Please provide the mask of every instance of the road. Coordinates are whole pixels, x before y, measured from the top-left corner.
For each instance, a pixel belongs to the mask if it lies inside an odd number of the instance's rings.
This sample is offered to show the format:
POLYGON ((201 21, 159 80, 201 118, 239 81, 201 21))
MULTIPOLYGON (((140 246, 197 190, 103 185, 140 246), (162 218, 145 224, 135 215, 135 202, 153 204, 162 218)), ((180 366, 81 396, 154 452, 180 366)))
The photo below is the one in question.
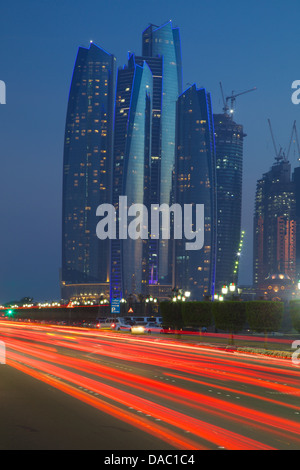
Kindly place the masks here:
POLYGON ((180 450, 298 450, 300 446, 300 368, 289 360, 242 354, 204 347, 196 342, 185 342, 168 335, 133 336, 129 333, 15 322, 0 321, 0 339, 6 346, 6 364, 0 365, 0 449, 79 449, 128 450, 133 449, 180 450))

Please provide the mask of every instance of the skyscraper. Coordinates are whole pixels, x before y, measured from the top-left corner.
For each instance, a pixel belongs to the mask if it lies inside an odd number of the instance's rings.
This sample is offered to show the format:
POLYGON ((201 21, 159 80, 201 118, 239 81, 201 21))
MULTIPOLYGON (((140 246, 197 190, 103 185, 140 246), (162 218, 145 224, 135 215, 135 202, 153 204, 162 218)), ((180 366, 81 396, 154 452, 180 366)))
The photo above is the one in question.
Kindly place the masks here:
MULTIPOLYGON (((171 21, 161 26, 149 25, 143 33, 142 44, 142 57, 148 64, 154 76, 154 87, 153 126, 151 164, 151 202, 154 203, 171 205, 174 200, 173 181, 173 175, 175 162, 176 116, 176 105, 178 97, 182 91, 182 69, 181 46, 179 29, 173 27, 171 21)), ((161 236, 159 242, 151 240, 150 247, 150 283, 155 284, 172 284, 173 263, 172 254, 172 243, 168 240, 163 240, 161 236)))
MULTIPOLYGON (((118 70, 116 96, 113 179, 113 200, 116 210, 120 210, 119 203, 120 195, 127 198, 127 211, 134 204, 140 204, 149 209, 150 183, 151 128, 152 120, 152 100, 153 80, 151 71, 145 62, 140 65, 136 64, 134 55, 131 55, 127 66, 118 70)), ((131 239, 130 235, 123 236, 119 230, 116 240, 112 240, 111 293, 111 298, 118 298, 147 293, 149 278, 149 267, 148 263, 149 253, 148 231, 146 238, 131 239)), ((127 223, 130 224, 130 217, 127 223)))
POLYGON ((63 174, 63 206, 62 229, 62 259, 61 278, 62 298, 66 299, 82 294, 99 294, 109 288, 109 240, 99 240, 96 235, 96 227, 97 223, 96 212, 98 205, 110 202, 113 129, 113 116, 115 77, 115 57, 101 48, 92 43, 89 48, 79 47, 73 73, 69 96, 65 130, 63 174))
MULTIPOLYGON (((159 202, 160 198, 160 166, 161 144, 161 117, 163 70, 163 58, 159 56, 159 57, 135 56, 135 60, 137 64, 142 65, 146 59, 146 61, 152 73, 153 79, 152 112, 151 158, 150 161, 150 204, 155 204, 159 202)), ((159 240, 149 238, 149 284, 153 286, 158 284, 158 246, 159 240)))
POLYGON ((291 178, 291 165, 285 157, 277 160, 270 169, 257 183, 254 219, 254 248, 253 252, 254 260, 254 286, 260 287, 268 276, 275 275, 287 275, 291 280, 295 280, 296 272, 296 225, 295 188, 294 183, 291 178))
POLYGON ((243 131, 243 126, 234 122, 231 116, 226 113, 214 115, 216 155, 217 208, 217 250, 216 273, 216 286, 218 290, 224 285, 231 283, 237 283, 238 277, 238 256, 241 237, 242 186, 243 166, 243 142, 245 135, 243 131))
MULTIPOLYGON (((191 300, 201 300, 214 294, 215 272, 216 226, 216 162, 213 119, 210 94, 204 89, 197 89, 194 84, 179 96, 177 107, 177 148, 175 177, 176 183, 176 202, 183 208, 186 203, 193 206, 195 220, 195 204, 204 204, 204 246, 199 250, 187 250, 184 238, 175 240, 175 287, 191 292, 191 300)), ((193 229, 195 232, 195 223, 193 229)))

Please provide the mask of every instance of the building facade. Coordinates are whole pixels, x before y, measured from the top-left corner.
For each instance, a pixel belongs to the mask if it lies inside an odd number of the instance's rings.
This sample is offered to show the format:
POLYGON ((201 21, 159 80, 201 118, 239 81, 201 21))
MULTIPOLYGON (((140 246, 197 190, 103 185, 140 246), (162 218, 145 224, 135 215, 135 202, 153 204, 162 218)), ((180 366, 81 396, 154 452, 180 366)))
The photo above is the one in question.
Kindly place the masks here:
POLYGON ((196 250, 187 250, 185 237, 174 242, 175 248, 175 288, 190 292, 192 300, 202 300, 213 297, 215 286, 216 214, 216 161, 213 118, 210 94, 204 89, 198 89, 194 84, 180 95, 177 105, 177 124, 176 128, 177 134, 175 179, 176 185, 176 203, 183 208, 185 204, 193 207, 193 233, 196 229, 195 224, 195 205, 204 205, 204 241, 203 248, 196 250))
MULTIPOLYGON (((178 97, 182 91, 182 66, 180 32, 178 28, 174 28, 171 21, 161 26, 149 25, 144 31, 142 37, 142 57, 148 64, 154 76, 154 89, 153 124, 151 164, 151 203, 171 205, 174 200, 173 178, 175 162, 176 116, 176 105, 178 97)), ((172 243, 160 236, 159 240, 153 240, 150 244, 150 284, 155 285, 167 285, 172 286, 173 270, 173 260, 172 243)))
POLYGON ((259 288, 266 283, 266 279, 278 275, 287 277, 293 281, 296 279, 296 209, 295 186, 291 176, 291 165, 284 157, 274 163, 269 172, 265 173, 261 179, 257 182, 254 218, 254 245, 253 249, 254 263, 253 269, 254 273, 254 285, 259 288))
MULTIPOLYGON (((150 204, 157 204, 160 199, 160 179, 161 145, 161 124, 162 102, 163 67, 163 57, 134 56, 137 64, 142 65, 145 60, 151 71, 153 79, 152 112, 151 158, 150 161, 150 204)), ((159 241, 150 237, 149 242, 149 285, 154 286, 158 286, 158 257, 159 241)))
MULTIPOLYGON (((151 141, 153 80, 151 71, 145 61, 140 66, 136 63, 134 55, 131 55, 127 66, 118 70, 116 94, 114 146, 113 181, 112 185, 113 195, 113 201, 116 211, 120 210, 119 203, 120 197, 126 197, 126 210, 129 215, 130 207, 134 204, 139 204, 149 209, 150 185, 151 141)), ((116 239, 112 240, 111 275, 111 298, 126 298, 130 295, 137 296, 141 294, 146 295, 148 291, 149 275, 149 262, 148 219, 143 221, 139 225, 140 236, 135 239, 118 231, 116 239), (144 238, 140 235, 143 229, 148 230, 144 238)), ((128 224, 134 221, 128 218, 128 224)), ((128 227, 123 227, 126 232, 128 227)))
POLYGON ((217 242, 216 265, 216 286, 219 291, 223 285, 229 285, 231 282, 237 284, 238 278, 238 256, 241 237, 242 191, 243 165, 243 142, 245 135, 243 131, 243 126, 234 122, 230 114, 214 114, 215 139, 216 151, 216 172, 217 194, 217 242))
POLYGON ((299 166, 294 169, 293 178, 295 194, 295 210, 296 230, 296 281, 299 282, 300 280, 300 168, 299 166))
POLYGON ((75 296, 97 296, 109 290, 110 272, 110 249, 109 240, 99 240, 96 235, 96 227, 97 223, 96 210, 99 205, 111 202, 111 174, 113 131, 113 119, 115 80, 115 57, 93 43, 87 48, 80 47, 77 54, 70 89, 67 111, 65 131, 63 171, 62 245, 61 288, 61 295, 64 300, 75 296))

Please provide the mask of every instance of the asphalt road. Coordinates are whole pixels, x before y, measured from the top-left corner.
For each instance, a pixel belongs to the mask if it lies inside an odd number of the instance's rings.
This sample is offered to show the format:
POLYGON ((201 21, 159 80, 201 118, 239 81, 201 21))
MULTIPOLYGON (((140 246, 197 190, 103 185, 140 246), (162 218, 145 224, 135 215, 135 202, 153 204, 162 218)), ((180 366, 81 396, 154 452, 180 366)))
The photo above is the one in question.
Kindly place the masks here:
POLYGON ((141 432, 137 429, 70 396, 7 365, 0 365, 0 414, 1 418, 0 431, 0 450, 95 450, 102 449, 107 450, 172 449, 172 446, 168 446, 152 436, 141 432))
POLYGON ((72 328, 0 322, 0 340, 6 345, 6 364, 0 365, 0 450, 40 449, 75 450, 172 450, 216 450, 220 449, 237 450, 298 450, 300 446, 300 370, 291 361, 260 357, 206 348, 194 341, 190 344, 162 335, 134 337, 127 333, 105 332, 72 328))

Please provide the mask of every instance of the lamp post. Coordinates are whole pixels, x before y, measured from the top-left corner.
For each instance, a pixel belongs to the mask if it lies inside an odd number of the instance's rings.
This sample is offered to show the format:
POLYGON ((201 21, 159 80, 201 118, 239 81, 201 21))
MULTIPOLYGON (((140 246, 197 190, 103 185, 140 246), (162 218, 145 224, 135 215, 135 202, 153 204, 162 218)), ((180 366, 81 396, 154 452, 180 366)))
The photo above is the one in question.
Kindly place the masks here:
POLYGON ((121 308, 120 307, 121 314, 123 317, 126 312, 126 308, 125 303, 126 305, 126 300, 125 298, 121 298, 120 300, 120 304, 121 308))
POLYGON ((146 305, 146 314, 151 316, 155 313, 158 313, 157 298, 155 298, 151 296, 150 296, 145 299, 146 305))
POLYGON ((234 283, 231 283, 229 287, 230 292, 233 293, 236 291, 236 287, 234 283))
POLYGON ((223 295, 227 295, 228 291, 228 286, 224 285, 222 288, 222 293, 223 295))

